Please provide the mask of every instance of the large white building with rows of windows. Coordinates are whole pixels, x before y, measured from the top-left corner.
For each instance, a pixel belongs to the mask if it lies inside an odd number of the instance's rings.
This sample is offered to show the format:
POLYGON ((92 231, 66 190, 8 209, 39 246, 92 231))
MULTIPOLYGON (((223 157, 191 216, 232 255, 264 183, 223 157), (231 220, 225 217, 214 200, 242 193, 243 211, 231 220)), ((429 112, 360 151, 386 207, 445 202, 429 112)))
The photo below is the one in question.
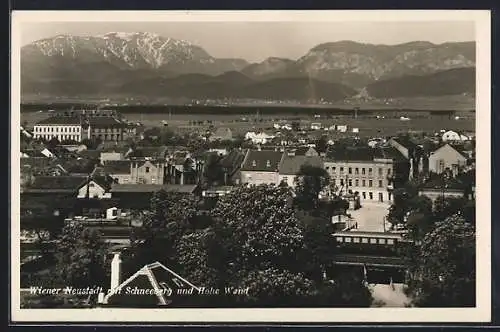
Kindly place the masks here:
POLYGON ((55 116, 43 120, 37 123, 34 127, 34 139, 44 139, 49 140, 53 138, 57 138, 60 141, 70 140, 79 142, 86 138, 89 138, 89 127, 77 117, 62 117, 55 116))

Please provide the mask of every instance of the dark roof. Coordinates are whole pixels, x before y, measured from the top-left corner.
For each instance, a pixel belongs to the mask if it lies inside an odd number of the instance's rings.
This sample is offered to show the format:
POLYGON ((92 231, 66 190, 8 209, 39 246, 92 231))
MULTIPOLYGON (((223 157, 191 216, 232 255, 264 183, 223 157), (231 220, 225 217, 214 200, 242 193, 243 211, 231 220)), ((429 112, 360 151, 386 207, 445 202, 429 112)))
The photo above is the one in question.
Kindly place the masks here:
POLYGON ((80 155, 84 157, 86 157, 92 159, 99 159, 101 151, 97 150, 90 150, 86 149, 88 150, 83 150, 78 153, 80 155))
POLYGON ((30 168, 39 167, 43 168, 49 166, 52 162, 52 160, 44 156, 42 157, 36 157, 20 158, 20 164, 21 168, 30 168))
POLYGON ((349 147, 345 148, 332 149, 327 152, 326 157, 326 161, 372 161, 374 157, 374 150, 369 147, 359 147, 353 148, 349 147))
POLYGON ((26 154, 30 157, 40 157, 48 159, 47 158, 47 157, 41 153, 41 150, 37 149, 24 149, 26 150, 22 150, 21 152, 26 154))
POLYGON ((132 158, 147 158, 145 157, 154 158, 158 158, 165 159, 168 152, 168 148, 164 146, 161 147, 139 147, 134 150, 127 155, 127 157, 132 158))
POLYGON ((264 171, 275 172, 278 170, 279 164, 283 156, 283 152, 275 151, 269 151, 261 150, 263 151, 253 150, 248 150, 244 163, 241 170, 248 171, 264 171))
POLYGON ((242 163, 245 158, 245 155, 240 151, 236 150, 232 150, 232 151, 222 158, 220 162, 223 167, 226 168, 235 169, 240 167, 242 163))
POLYGON ((114 117, 106 116, 100 116, 98 117, 90 117, 88 120, 89 125, 90 123, 91 128, 100 128, 119 127, 124 127, 128 126, 125 123, 114 117))
POLYGON ((42 120, 36 123, 38 124, 35 125, 80 125, 81 121, 79 117, 59 116, 54 116, 42 120))
POLYGON ((305 156, 307 152, 311 149, 315 152, 315 155, 319 155, 315 149, 311 147, 303 146, 302 147, 298 147, 294 152, 295 156, 305 156))
POLYGON ((130 169, 131 161, 127 160, 109 160, 111 161, 106 161, 103 166, 104 172, 111 175, 114 174, 130 174, 130 169))
POLYGON ((317 156, 304 156, 285 156, 282 160, 279 166, 279 173, 286 175, 297 175, 303 165, 308 165, 318 167, 323 167, 323 162, 321 158, 317 156))
POLYGON ((91 178, 90 181, 94 181, 96 183, 101 187, 107 191, 112 188, 111 187, 112 183, 112 179, 110 177, 106 176, 96 175, 91 178))
POLYGON ((141 193, 154 192, 158 191, 163 190, 170 192, 189 193, 193 193, 197 187, 197 185, 178 185, 168 184, 164 185, 160 184, 113 184, 110 192, 132 192, 141 193))
POLYGON ((392 139, 396 142, 408 149, 412 149, 416 148, 417 145, 412 141, 410 137, 406 136, 399 136, 397 137, 393 137, 392 139))
POLYGON ((394 147, 389 146, 387 147, 381 147, 373 148, 374 158, 381 159, 391 159, 394 161, 406 161, 406 159, 402 153, 394 147))
POLYGON ((71 175, 71 176, 36 176, 33 182, 28 189, 28 191, 37 190, 60 190, 75 191, 87 180, 87 176, 76 176, 71 175))

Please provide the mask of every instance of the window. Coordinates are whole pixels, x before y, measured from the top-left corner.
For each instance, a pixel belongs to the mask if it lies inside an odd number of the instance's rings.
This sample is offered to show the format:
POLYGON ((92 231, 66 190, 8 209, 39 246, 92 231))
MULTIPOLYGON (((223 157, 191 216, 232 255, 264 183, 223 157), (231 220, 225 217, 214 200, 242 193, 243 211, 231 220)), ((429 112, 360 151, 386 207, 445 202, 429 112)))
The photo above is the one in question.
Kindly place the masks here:
POLYGON ((371 192, 369 192, 369 196, 370 200, 373 200, 373 193, 371 192))
POLYGON ((359 186, 359 181, 357 178, 355 181, 355 186, 359 186))
POLYGON ((381 180, 379 180, 379 187, 382 188, 383 186, 383 181, 381 180))
POLYGON ((350 237, 346 237, 345 240, 346 243, 351 243, 351 239, 352 240, 350 237))
POLYGON ((351 188, 352 184, 352 179, 349 179, 348 182, 348 183, 351 188))
POLYGON ((366 199, 366 192, 362 192, 362 195, 363 199, 366 199))
POLYGON ((378 239, 378 244, 380 244, 385 245, 386 243, 386 239, 378 239))
POLYGON ((336 179, 334 178, 331 179, 331 184, 335 185, 336 183, 336 179))
POLYGON ((387 171, 387 175, 390 175, 391 173, 391 168, 388 168, 387 171))
POLYGON ((344 184, 344 179, 340 179, 340 185, 343 186, 344 184))
POLYGON ((344 172, 344 168, 342 167, 340 167, 340 173, 343 173, 344 172))
POLYGON ((369 168, 368 171, 368 172, 371 177, 372 173, 372 168, 369 168))
POLYGON ((270 160, 267 160, 266 165, 266 167, 269 167, 267 168, 271 167, 271 163, 270 160))
POLYGON ((255 167, 256 167, 256 162, 254 159, 252 162, 252 166, 255 167))
POLYGON ((377 239, 375 238, 371 238, 370 240, 370 244, 377 244, 377 239))
POLYGON ((348 169, 348 174, 352 174, 352 169, 350 166, 348 169))
POLYGON ((368 238, 361 238, 361 242, 364 243, 368 243, 368 238))
POLYGON ((94 187, 94 183, 89 183, 89 187, 92 187, 90 188, 94 187))
POLYGON ((373 181, 371 180, 369 180, 369 187, 372 187, 373 185, 373 181))
POLYGON ((343 237, 336 237, 336 241, 340 243, 344 242, 343 241, 343 237))
POLYGON ((353 243, 360 243, 360 238, 355 237, 354 239, 353 237, 353 243))
POLYGON ((393 245, 394 244, 394 240, 392 239, 387 239, 387 244, 389 245, 393 245))
POLYGON ((366 180, 363 179, 362 182, 362 186, 365 187, 366 185, 366 180))
POLYGON ((149 167, 146 167, 145 170, 146 173, 149 173, 150 169, 149 167))
POLYGON ((362 175, 365 175, 365 168, 362 168, 362 175))
POLYGON ((156 180, 154 177, 152 178, 151 179, 152 184, 155 184, 156 180))
POLYGON ((378 172, 379 176, 382 176, 383 174, 383 169, 382 168, 378 168, 378 172))
POLYGON ((117 216, 118 214, 118 210, 117 209, 113 209, 112 212, 112 216, 117 216))
POLYGON ((359 173, 359 168, 355 168, 355 174, 358 175, 359 173))
POLYGON ((329 166, 327 166, 324 168, 328 171, 329 170, 329 166))
POLYGON ((336 167, 332 167, 332 172, 335 173, 336 171, 336 167))

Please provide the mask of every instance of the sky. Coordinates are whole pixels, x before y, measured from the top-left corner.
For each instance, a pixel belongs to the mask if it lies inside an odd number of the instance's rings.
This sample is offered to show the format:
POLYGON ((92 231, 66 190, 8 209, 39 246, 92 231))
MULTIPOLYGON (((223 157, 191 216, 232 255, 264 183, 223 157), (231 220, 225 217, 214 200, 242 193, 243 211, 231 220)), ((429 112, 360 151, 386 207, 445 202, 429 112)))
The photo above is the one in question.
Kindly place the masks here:
POLYGON ((390 45, 414 41, 428 41, 434 43, 475 40, 474 22, 463 21, 379 22, 324 22, 261 22, 113 22, 73 22, 24 22, 21 27, 21 44, 25 45, 37 40, 63 34, 86 36, 103 34, 109 32, 149 32, 172 38, 186 40, 204 48, 210 55, 220 58, 242 58, 250 62, 260 62, 269 57, 282 57, 294 60, 306 54, 309 49, 321 43, 349 40, 365 43, 390 45))

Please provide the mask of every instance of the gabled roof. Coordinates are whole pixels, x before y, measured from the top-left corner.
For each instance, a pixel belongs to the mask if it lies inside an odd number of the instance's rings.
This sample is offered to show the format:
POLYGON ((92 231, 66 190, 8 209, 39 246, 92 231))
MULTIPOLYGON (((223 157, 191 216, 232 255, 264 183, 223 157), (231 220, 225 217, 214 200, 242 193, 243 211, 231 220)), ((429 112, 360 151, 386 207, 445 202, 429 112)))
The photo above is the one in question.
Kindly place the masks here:
POLYGON ((185 185, 163 184, 113 184, 111 188, 111 192, 120 192, 143 193, 154 192, 158 191, 163 190, 170 192, 188 193, 191 194, 197 189, 197 185, 185 185))
POLYGON ((374 158, 381 159, 391 159, 394 161, 406 161, 406 159, 402 153, 400 151, 393 147, 389 146, 385 147, 379 147, 373 148, 373 152, 374 158))
POLYGON ((347 148, 334 148, 330 150, 326 153, 326 160, 329 161, 372 161, 374 158, 374 152, 372 148, 368 147, 349 147, 347 148))
POLYGON ((48 118, 47 118, 40 121, 35 124, 37 125, 80 125, 81 121, 79 117, 59 116, 53 116, 48 118))
POLYGON ((125 123, 114 117, 108 116, 100 116, 96 117, 89 117, 88 120, 89 125, 90 124, 91 128, 111 128, 109 127, 115 128, 124 127, 128 126, 125 123))
POLYGON ((404 147, 408 149, 412 149, 416 148, 416 144, 407 136, 400 136, 396 137, 393 137, 392 140, 398 143, 404 147))
POLYGON ((123 305, 128 307, 139 306, 144 306, 167 305, 171 303, 172 299, 171 295, 176 294, 177 290, 184 289, 184 290, 193 289, 198 292, 199 288, 173 271, 158 262, 150 264, 146 265, 131 276, 106 295, 104 298, 104 304, 118 306, 123 305), (118 291, 127 287, 141 289, 153 290, 152 294, 139 294, 133 295, 132 292, 118 291))
POLYGON ((27 188, 26 192, 49 192, 53 191, 64 192, 73 192, 77 190, 81 185, 87 181, 87 176, 76 176, 73 175, 69 176, 36 176, 32 184, 27 188))
POLYGON ((301 156, 285 156, 282 160, 279 166, 279 173, 285 175, 295 175, 299 173, 301 166, 308 165, 323 168, 323 162, 321 158, 317 156, 305 156, 299 155, 301 156))
POLYGON ((112 175, 115 174, 130 174, 130 170, 131 162, 130 160, 108 160, 110 161, 106 161, 102 167, 105 173, 112 175))
POLYGON ((269 151, 261 150, 263 151, 255 150, 248 150, 244 162, 242 166, 242 171, 261 171, 274 172, 278 171, 279 164, 284 154, 283 152, 275 151, 269 151))
POLYGON ((83 150, 77 153, 80 155, 80 156, 92 159, 99 159, 101 151, 99 150, 90 150, 86 149, 88 150, 83 150))
POLYGON ((308 153, 312 155, 319 155, 317 151, 314 148, 305 146, 301 146, 301 147, 296 148, 294 152, 295 156, 304 156, 308 153))
POLYGON ((245 158, 245 156, 242 152, 235 149, 236 150, 233 150, 221 159, 220 164, 225 168, 235 169, 240 167, 242 163, 245 158))
POLYGON ((432 154, 436 153, 439 150, 447 146, 454 150, 462 156, 467 159, 471 158, 469 156, 460 146, 456 145, 452 145, 448 143, 444 143, 442 144, 441 144, 433 151, 430 153, 432 154))

